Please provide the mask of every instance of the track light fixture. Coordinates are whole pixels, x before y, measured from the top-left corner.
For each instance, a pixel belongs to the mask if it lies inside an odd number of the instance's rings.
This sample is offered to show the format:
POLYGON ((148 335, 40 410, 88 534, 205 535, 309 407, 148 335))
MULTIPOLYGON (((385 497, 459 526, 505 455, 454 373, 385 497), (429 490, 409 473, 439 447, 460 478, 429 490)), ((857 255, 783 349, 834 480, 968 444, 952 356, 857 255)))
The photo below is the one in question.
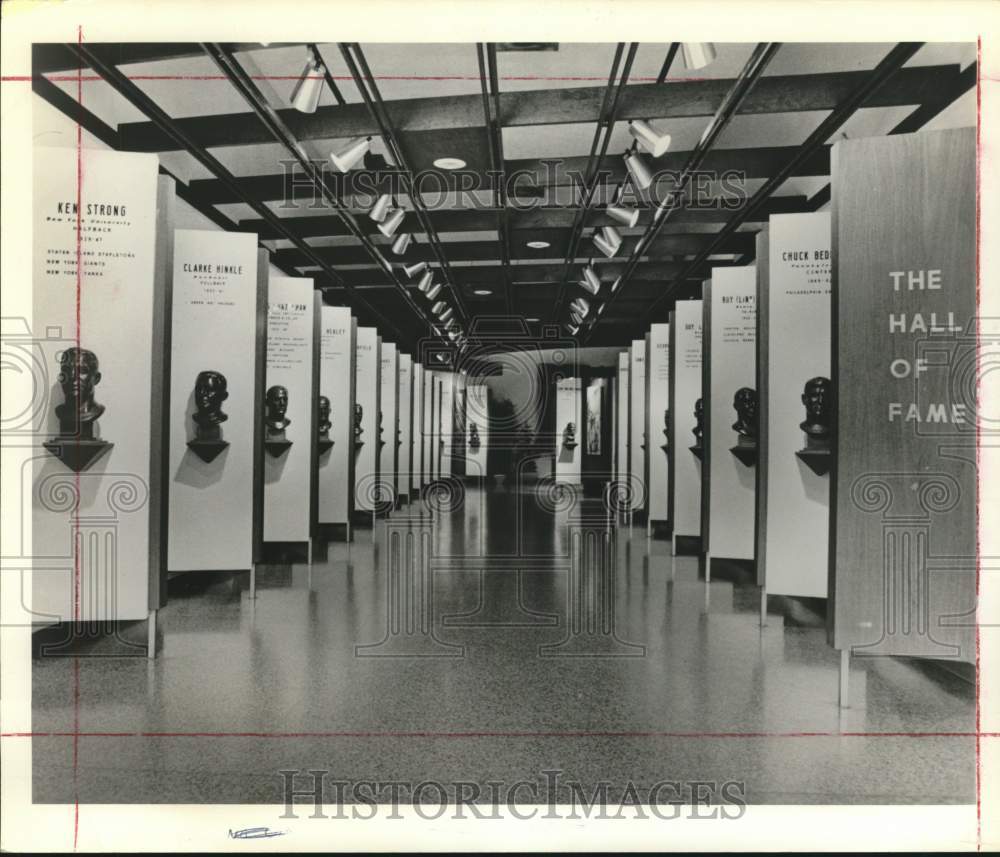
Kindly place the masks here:
POLYGON ((599 232, 594 235, 594 243, 603 254, 607 257, 613 257, 621 247, 622 239, 620 235, 614 227, 607 226, 602 228, 599 232))
POLYGON ((589 310, 590 306, 589 302, 584 297, 576 297, 570 307, 580 312, 581 314, 586 315, 589 310))
POLYGON ((432 313, 440 318, 441 314, 443 313, 447 306, 447 305, 442 299, 433 304, 431 308, 432 313))
POLYGON ((290 102, 292 107, 300 112, 310 114, 315 113, 323 90, 324 82, 324 69, 322 65, 315 57, 311 57, 292 91, 290 102))
POLYGON ((412 237, 410 233, 403 233, 396 238, 391 247, 392 251, 395 255, 403 255, 406 251, 411 241, 412 237))
MULTIPOLYGON (((433 274, 430 270, 426 270, 425 271, 418 284, 418 290, 426 295, 428 294, 432 286, 433 280, 433 274)), ((423 265, 425 270, 426 269, 426 263, 418 263, 418 265, 423 265)), ((403 269, 408 272, 408 267, 403 269)), ((416 268, 418 266, 416 265, 410 267, 416 268)))
POLYGON ((570 335, 576 335, 579 329, 579 325, 567 324, 566 329, 570 335))
POLYGON ((646 189, 653 183, 653 174, 643 156, 637 152, 626 152, 625 157, 626 166, 635 185, 642 189, 646 189))
POLYGON ((642 120, 631 120, 628 126, 630 133, 644 150, 654 157, 660 157, 668 151, 671 143, 671 135, 657 130, 648 123, 642 120))
POLYGON ((583 270, 583 275, 580 284, 584 289, 594 295, 598 294, 601 284, 600 278, 594 269, 592 265, 587 265, 583 270))
POLYGON ((453 308, 449 307, 440 315, 441 321, 447 322, 453 317, 454 313, 453 308))
POLYGON ((428 300, 434 300, 441 291, 443 285, 439 283, 432 286, 426 294, 428 300))
MULTIPOLYGON (((427 267, 427 263, 424 260, 410 265, 403 267, 403 271, 408 278, 411 278, 417 274, 426 271, 427 267)), ((422 286, 426 278, 427 280, 427 288, 429 288, 432 275, 428 271, 420 281, 421 291, 426 291, 422 286)))
POLYGON ((384 222, 380 223, 378 227, 379 231, 388 238, 391 238, 402 223, 405 216, 405 211, 400 208, 396 208, 385 218, 384 222))
POLYGON ((608 205, 606 208, 606 213, 623 225, 630 228, 634 228, 637 224, 640 213, 638 209, 619 205, 608 205))
POLYGON ((699 69, 711 64, 717 58, 717 52, 714 43, 709 42, 705 43, 682 43, 681 47, 682 53, 682 57, 685 67, 690 70, 699 69))
POLYGON ((330 155, 331 162, 339 172, 346 173, 355 166, 370 149, 371 137, 358 137, 349 142, 345 147, 330 155))
POLYGON ((384 222, 392 206, 392 198, 390 194, 381 194, 375 203, 369 213, 369 218, 377 223, 384 222))

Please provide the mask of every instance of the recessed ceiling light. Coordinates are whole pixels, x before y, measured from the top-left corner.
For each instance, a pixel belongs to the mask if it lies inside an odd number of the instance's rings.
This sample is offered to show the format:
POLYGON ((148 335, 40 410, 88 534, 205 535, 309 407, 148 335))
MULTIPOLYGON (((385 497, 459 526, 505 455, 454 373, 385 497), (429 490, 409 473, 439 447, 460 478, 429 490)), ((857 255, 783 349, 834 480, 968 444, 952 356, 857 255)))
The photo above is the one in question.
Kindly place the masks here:
POLYGON ((448 157, 443 157, 437 159, 433 162, 434 166, 443 169, 453 170, 463 168, 466 166, 466 162, 460 158, 448 157))
POLYGON ((549 242, 538 240, 535 240, 527 242, 527 247, 534 249, 542 249, 547 248, 551 245, 549 242))
POLYGON ((492 294, 492 291, 487 289, 476 289, 473 294, 480 296, 487 296, 492 294))
POLYGON ((536 317, 526 318, 527 323, 528 322, 538 322, 541 320, 540 319, 536 317))

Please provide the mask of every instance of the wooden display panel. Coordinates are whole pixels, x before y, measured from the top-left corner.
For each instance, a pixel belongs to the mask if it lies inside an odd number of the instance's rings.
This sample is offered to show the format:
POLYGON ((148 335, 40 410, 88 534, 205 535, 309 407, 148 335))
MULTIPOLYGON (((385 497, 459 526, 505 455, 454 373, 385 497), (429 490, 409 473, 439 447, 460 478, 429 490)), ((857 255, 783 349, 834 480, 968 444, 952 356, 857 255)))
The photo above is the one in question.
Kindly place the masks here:
POLYGON ((974 630, 976 546, 976 130, 963 129, 839 142, 832 149, 834 383, 839 395, 832 503, 831 546, 832 645, 863 655, 908 655, 974 661, 974 630))

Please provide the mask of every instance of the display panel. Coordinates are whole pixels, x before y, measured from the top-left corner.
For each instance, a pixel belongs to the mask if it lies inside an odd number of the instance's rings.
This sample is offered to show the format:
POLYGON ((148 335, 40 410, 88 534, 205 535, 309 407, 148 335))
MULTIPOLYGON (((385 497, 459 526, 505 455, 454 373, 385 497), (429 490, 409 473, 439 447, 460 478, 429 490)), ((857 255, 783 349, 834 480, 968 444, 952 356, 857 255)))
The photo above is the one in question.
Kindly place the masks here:
POLYGON ((375 510, 378 469, 380 390, 380 343, 376 328, 357 327, 355 354, 355 509, 358 513, 369 514, 375 510))
POLYGON ((165 478, 162 442, 166 409, 164 362, 155 344, 166 336, 174 190, 171 179, 158 180, 156 156, 86 151, 86 173, 80 177, 77 149, 42 148, 34 153, 32 324, 29 352, 44 381, 34 423, 23 428, 45 440, 23 472, 30 477, 31 545, 25 552, 33 556, 31 605, 36 622, 144 619, 160 605, 164 552, 161 512, 165 478))
POLYGON ((264 514, 263 529, 265 542, 308 542, 311 534, 311 485, 314 471, 312 454, 316 424, 317 403, 314 398, 315 345, 314 334, 316 306, 312 279, 280 276, 270 273, 268 286, 265 408, 261 418, 264 428, 264 514))
POLYGON ((255 480, 261 480, 262 463, 256 459, 255 438, 262 433, 262 412, 258 410, 258 344, 266 334, 258 320, 264 318, 267 287, 267 272, 259 267, 257 239, 254 234, 177 230, 175 234, 171 361, 169 538, 168 567, 170 571, 217 570, 248 570, 252 566, 258 516, 255 480), (216 421, 208 415, 217 408, 211 399, 216 399, 225 418, 215 424, 217 438, 205 437, 205 424, 216 421), (213 455, 203 449, 205 441, 225 445, 213 455), (213 385, 206 372, 218 376, 213 385))
POLYGON ((442 372, 440 380, 441 386, 441 405, 440 434, 439 440, 440 458, 439 471, 442 478, 452 475, 453 471, 453 460, 452 449, 454 429, 454 416, 456 377, 452 372, 442 372))
POLYGON ((630 407, 629 403, 630 389, 630 351, 624 351, 618 355, 617 385, 616 392, 616 437, 615 468, 616 478, 621 485, 627 486, 630 479, 629 454, 629 426, 630 407))
POLYGON ((582 382, 580 378, 560 378, 556 387, 555 479, 568 484, 581 484, 581 461, 584 444, 582 391, 582 382))
POLYGON ((708 373, 702 387, 708 391, 705 404, 705 418, 707 454, 703 462, 703 491, 708 500, 708 520, 703 522, 703 537, 707 523, 708 539, 703 541, 703 547, 712 557, 749 560, 754 559, 755 497, 756 408, 756 270, 754 266, 713 268, 708 294, 704 296, 709 336, 704 342, 706 349, 703 359, 708 362, 708 373))
POLYGON ((832 151, 834 270, 834 388, 837 392, 832 539, 833 645, 860 654, 894 654, 973 660, 976 593, 976 248, 976 130, 966 129, 838 142, 832 151))
POLYGON ((396 485, 397 495, 404 499, 409 496, 412 477, 412 399, 413 365, 411 356, 404 354, 398 354, 398 409, 399 442, 397 459, 397 476, 396 485))
POLYGON ((758 579, 771 594, 826 598, 828 581, 830 418, 833 396, 830 378, 831 319, 830 300, 831 241, 829 212, 771 216, 768 229, 758 234, 758 388, 760 392, 760 458, 758 470, 758 579))
POLYGON ((322 306, 321 311, 320 372, 320 395, 330 402, 329 421, 331 425, 326 431, 327 447, 321 439, 318 451, 318 519, 320 524, 349 524, 353 500, 352 460, 355 391, 354 387, 355 321, 347 307, 322 306))
POLYGON ((423 379, 423 396, 422 413, 423 435, 422 439, 423 453, 423 481, 425 485, 435 479, 434 435, 435 415, 435 373, 425 368, 422 373, 423 379))
POLYGON ((398 399, 399 395, 398 356, 396 345, 384 341, 381 348, 380 406, 381 444, 379 467, 379 481, 380 485, 379 502, 387 504, 391 508, 395 501, 398 466, 399 444, 398 399))
POLYGON ((647 362, 647 410, 648 488, 649 518, 651 522, 667 522, 670 517, 670 505, 668 485, 670 382, 670 333, 669 324, 652 324, 648 335, 647 362))
POLYGON ((487 463, 489 436, 488 405, 488 387, 481 384, 469 384, 466 389, 466 419, 465 423, 466 445, 466 476, 479 478, 487 476, 487 463))
POLYGON ((629 450, 631 475, 633 484, 632 511, 641 511, 645 509, 647 496, 645 475, 646 469, 647 447, 645 433, 646 372, 645 361, 646 345, 644 339, 633 341, 631 349, 630 370, 630 446, 629 450))
POLYGON ((414 362, 412 372, 412 469, 411 491, 419 493, 423 483, 423 454, 424 450, 423 431, 424 371, 421 364, 414 362))
POLYGON ((671 388, 671 415, 672 431, 670 445, 674 453, 671 460, 673 530, 675 537, 699 537, 701 530, 701 477, 702 459, 701 454, 702 434, 697 413, 698 402, 702 399, 702 320, 703 306, 701 300, 677 301, 673 315, 671 376, 673 380, 671 388))

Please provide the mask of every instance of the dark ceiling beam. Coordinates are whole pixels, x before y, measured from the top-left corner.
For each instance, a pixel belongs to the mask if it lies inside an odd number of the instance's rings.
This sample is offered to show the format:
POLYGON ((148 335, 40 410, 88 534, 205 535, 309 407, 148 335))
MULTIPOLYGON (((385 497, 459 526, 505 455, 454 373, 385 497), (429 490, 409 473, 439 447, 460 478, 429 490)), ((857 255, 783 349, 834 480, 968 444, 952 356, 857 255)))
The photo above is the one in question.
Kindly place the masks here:
POLYGON ((800 147, 797 153, 789 163, 754 194, 743 212, 732 217, 714 238, 713 242, 688 263, 675 282, 671 283, 650 310, 654 311, 678 296, 678 284, 704 265, 708 256, 714 251, 713 245, 720 244, 742 224, 760 206, 764 205, 769 197, 787 179, 797 160, 805 157, 818 146, 824 144, 861 106, 870 106, 873 98, 895 75, 902 72, 903 65, 916 54, 924 43, 898 43, 875 68, 866 74, 865 80, 833 111, 823 120, 800 147))
MULTIPOLYGON (((512 245, 521 244, 533 237, 550 240, 572 225, 574 207, 541 207, 528 211, 510 211, 512 245)), ((498 229, 498 213, 497 209, 431 211, 430 216, 439 232, 452 233, 491 231, 498 229)), ((350 235, 338 217, 332 215, 281 217, 282 226, 302 238, 341 237, 350 235)), ((701 224, 724 223, 738 209, 727 209, 720 205, 706 208, 683 207, 672 220, 676 224, 701 224)), ((771 214, 794 213, 813 210, 808 206, 806 196, 776 196, 758 214, 759 219, 766 220, 771 214)), ((284 237, 269 223, 260 219, 246 219, 239 222, 241 230, 257 233, 261 239, 272 240, 284 237)), ((616 225, 615 221, 601 212, 595 212, 591 222, 591 226, 616 225)), ((651 222, 651 210, 647 208, 640 216, 639 224, 643 226, 651 222)), ((541 256, 550 250, 544 249, 533 252, 541 256)))
MULTIPOLYGON (((797 75, 774 76, 763 79, 743 105, 742 113, 761 114, 832 110, 864 80, 867 70, 797 75)), ((619 119, 660 119, 713 116, 735 81, 729 79, 668 81, 664 84, 632 84, 626 88, 619 110, 619 119)), ((500 93, 500 123, 505 127, 598 122, 605 87, 582 87, 500 93)), ((421 132, 431 132, 438 141, 441 131, 483 131, 481 96, 475 95, 405 99, 385 103, 395 128, 418 146, 421 132)), ((338 139, 379 133, 364 104, 321 106, 314 114, 303 114, 290 108, 277 112, 298 140, 338 139)), ((179 129, 205 147, 250 145, 274 142, 250 112, 178 119, 179 129)), ((922 104, 927 95, 961 73, 958 64, 904 68, 894 85, 877 94, 869 105, 873 108, 922 104)), ((178 148, 175 140, 148 121, 119 125, 124 147, 134 151, 168 151, 178 148)))
MULTIPOLYGON (((262 93, 230 51, 218 44, 205 42, 203 49, 247 102, 262 125, 266 127, 275 140, 285 147, 291 156, 297 159, 304 170, 308 170, 310 163, 308 157, 297 141, 283 124, 262 93)), ((397 292, 418 320, 428 324, 428 331, 434 327, 432 323, 396 276, 390 264, 384 259, 379 248, 373 246, 357 226, 350 212, 346 210, 325 185, 318 172, 313 172, 312 179, 318 190, 323 193, 324 198, 364 247, 369 257, 397 287, 397 292)), ((297 248, 309 259, 317 259, 322 270, 331 283, 336 284, 343 282, 326 260, 306 245, 300 239, 296 239, 297 248)), ((414 336, 405 334, 397 323, 385 316, 385 327, 399 337, 400 344, 411 341, 414 336)), ((349 284, 343 283, 349 292, 349 284)))
POLYGON ((426 209, 420 194, 413 189, 413 174, 406 156, 399 146, 398 135, 362 49, 359 43, 339 43, 339 49, 373 121, 377 124, 379 136, 391 156, 414 210, 410 219, 417 219, 421 227, 419 231, 425 235, 438 265, 438 270, 452 298, 452 305, 459 315, 461 321, 468 322, 468 313, 460 293, 454 285, 447 257, 442 247, 433 224, 428 218, 426 209))
MULTIPOLYGON (((586 157, 573 157, 562 159, 531 159, 506 161, 504 168, 519 198, 541 196, 533 188, 578 187, 586 166, 586 157)), ((705 174, 733 171, 748 179, 768 178, 786 163, 797 146, 715 150, 706 156, 699 170, 705 174)), ((263 200, 276 201, 291 196, 290 201, 300 208, 310 207, 314 199, 321 205, 321 197, 315 197, 302 172, 297 169, 288 175, 283 173, 238 177, 241 190, 263 200)), ((324 173, 327 183, 345 202, 357 198, 370 204, 374 193, 391 191, 393 180, 389 174, 355 170, 348 179, 338 174, 324 173)), ((218 205, 241 201, 228 186, 214 179, 198 179, 191 182, 206 198, 218 205)), ((796 176, 829 176, 829 146, 824 146, 797 168, 796 176)), ((606 184, 617 184, 625 179, 623 159, 619 156, 604 158, 596 177, 606 184)), ((658 159, 650 159, 657 171, 680 172, 690 152, 671 152, 658 159)), ((480 187, 490 190, 489 176, 480 173, 480 187)), ((663 193, 669 186, 669 175, 663 174, 663 193)), ((428 192, 437 193, 437 187, 428 185, 428 192)), ((512 207, 512 218, 518 212, 512 207)))
MULTIPOLYGON (((116 66, 167 61, 204 56, 199 43, 192 42, 178 43, 107 43, 91 42, 87 44, 107 62, 116 66)), ((76 71, 77 66, 65 56, 63 43, 35 43, 34 72, 42 75, 59 72, 76 71)), ((288 47, 290 43, 271 43, 266 46, 260 43, 227 43, 227 47, 237 52, 260 51, 276 48, 288 47)))
MULTIPOLYGON (((694 255, 713 242, 714 233, 697 233, 693 234, 668 234, 660 236, 646 249, 644 255, 652 259, 663 256, 694 255)), ((449 258, 452 262, 497 261, 496 241, 466 241, 445 243, 449 258)), ((369 253, 361 246, 334 245, 330 246, 311 246, 312 252, 332 265, 371 265, 369 253)), ((570 231, 563 229, 547 250, 535 251, 523 246, 515 248, 511 258, 518 262, 544 258, 564 258, 570 247, 570 231)), ((755 239, 754 232, 738 232, 730 236, 718 249, 719 253, 744 253, 753 251, 755 239)), ((284 264, 298 267, 314 264, 311 259, 296 248, 274 250, 274 258, 284 264)), ((406 259, 409 264, 418 261, 434 262, 436 257, 432 247, 422 244, 410 246, 406 259)), ((631 250, 639 237, 635 236, 623 238, 623 258, 631 250)), ((571 264, 586 263, 589 256, 578 249, 576 256, 571 259, 571 264)))

